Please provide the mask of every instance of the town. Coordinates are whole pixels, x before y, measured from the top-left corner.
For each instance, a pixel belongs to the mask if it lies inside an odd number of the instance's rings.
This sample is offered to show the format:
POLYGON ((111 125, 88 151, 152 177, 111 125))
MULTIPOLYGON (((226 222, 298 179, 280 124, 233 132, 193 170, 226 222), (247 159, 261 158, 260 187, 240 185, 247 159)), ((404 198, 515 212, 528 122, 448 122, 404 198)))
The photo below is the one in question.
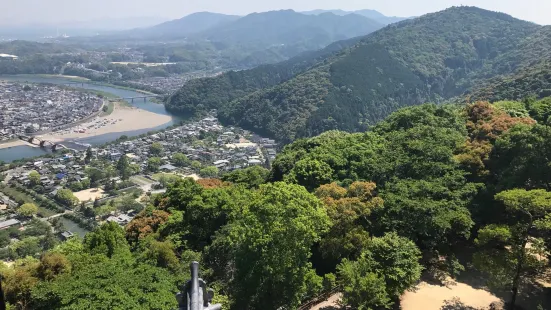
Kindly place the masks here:
POLYGON ((21 134, 28 134, 55 130, 90 117, 102 111, 103 99, 94 94, 45 84, 25 84, 0 81, 0 141, 16 139, 21 134))
POLYGON ((0 188, 0 245, 0 259, 15 259, 23 257, 27 252, 18 250, 30 241, 40 244, 42 239, 56 237, 63 240, 74 235, 81 237, 102 223, 111 221, 123 226, 129 223, 135 215, 145 207, 152 195, 163 193, 170 184, 182 178, 189 177, 199 180, 220 177, 235 170, 248 168, 265 170, 275 158, 277 145, 274 140, 261 137, 239 128, 221 126, 213 110, 207 117, 160 131, 132 138, 122 136, 114 142, 98 147, 89 147, 84 150, 67 150, 38 158, 23 160, 4 166, 0 188), (2 242, 2 230, 9 231, 8 235, 19 236, 2 242), (27 230, 40 231, 30 237, 25 234, 27 230), (15 234, 11 232, 24 232, 15 234))

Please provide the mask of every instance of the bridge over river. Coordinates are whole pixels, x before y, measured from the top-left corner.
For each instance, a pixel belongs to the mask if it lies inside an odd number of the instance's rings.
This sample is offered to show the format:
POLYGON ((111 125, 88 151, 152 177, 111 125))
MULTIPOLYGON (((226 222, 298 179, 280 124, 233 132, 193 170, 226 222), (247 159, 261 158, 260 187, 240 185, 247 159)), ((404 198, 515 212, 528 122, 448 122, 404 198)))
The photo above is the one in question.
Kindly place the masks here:
POLYGON ((53 142, 48 140, 44 140, 36 137, 20 135, 19 138, 20 139, 28 143, 40 146, 42 148, 46 148, 46 146, 50 146, 51 150, 55 151, 61 148, 66 149, 67 149, 67 147, 61 144, 53 142))

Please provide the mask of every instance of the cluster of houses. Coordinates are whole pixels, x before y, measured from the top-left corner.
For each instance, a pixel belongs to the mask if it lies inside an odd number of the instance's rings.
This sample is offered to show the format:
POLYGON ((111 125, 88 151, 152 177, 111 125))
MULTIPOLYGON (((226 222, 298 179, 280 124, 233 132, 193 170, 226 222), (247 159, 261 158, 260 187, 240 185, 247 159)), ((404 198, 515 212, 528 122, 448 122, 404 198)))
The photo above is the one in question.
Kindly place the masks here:
MULTIPOLYGON (((182 74, 174 74, 167 77, 146 77, 139 79, 135 80, 131 80, 127 82, 129 86, 134 87, 140 89, 149 89, 149 90, 164 94, 170 94, 175 92, 181 88, 184 84, 190 80, 195 79, 214 76, 220 73, 218 72, 213 73, 205 71, 198 71, 182 74)), ((137 68, 136 70, 141 69, 137 68)))
POLYGON ((95 95, 87 93, 61 88, 57 86, 40 84, 24 85, 20 83, 4 82, 0 81, 0 141, 14 139, 21 134, 52 130, 83 119, 95 113, 100 111, 103 105, 103 100, 95 95))
POLYGON ((27 163, 14 169, 10 173, 10 179, 25 186, 31 186, 31 181, 29 175, 31 171, 37 171, 40 175, 40 184, 43 188, 44 193, 51 196, 55 196, 58 190, 64 188, 68 183, 75 182, 81 182, 87 179, 84 166, 80 165, 76 158, 70 154, 66 154, 62 156, 53 158, 43 158, 27 162, 27 163))
POLYGON ((275 159, 276 151, 276 144, 274 140, 259 137, 237 128, 231 127, 223 127, 215 117, 210 116, 198 121, 186 124, 176 128, 137 139, 120 143, 97 149, 92 149, 93 154, 99 158, 104 158, 114 162, 119 160, 121 156, 126 155, 133 163, 141 166, 145 171, 148 159, 153 156, 150 152, 150 146, 156 142, 163 146, 163 152, 159 155, 165 164, 160 167, 160 171, 172 172, 178 169, 172 161, 172 155, 176 153, 184 153, 190 161, 198 161, 207 166, 215 166, 221 171, 229 171, 244 168, 255 165, 269 166, 271 160, 275 159), (190 138, 201 139, 201 135, 214 132, 217 136, 216 141, 208 142, 206 138, 199 144, 194 144, 190 138), (249 136, 257 142, 252 142, 246 139, 249 136))

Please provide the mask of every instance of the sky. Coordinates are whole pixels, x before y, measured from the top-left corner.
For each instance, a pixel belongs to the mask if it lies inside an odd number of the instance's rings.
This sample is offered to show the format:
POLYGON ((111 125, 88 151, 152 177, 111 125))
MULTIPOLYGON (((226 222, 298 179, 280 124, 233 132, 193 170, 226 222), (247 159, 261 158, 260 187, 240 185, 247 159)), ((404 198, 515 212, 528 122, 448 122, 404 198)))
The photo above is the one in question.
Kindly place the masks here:
POLYGON ((208 11, 229 14, 244 15, 255 12, 284 9, 292 9, 299 11, 318 9, 341 9, 345 10, 374 9, 388 16, 417 16, 445 9, 451 6, 469 5, 506 13, 518 18, 544 25, 551 25, 551 0, 376 0, 263 0, 1 0, 0 19, 0 24, 26 24, 57 23, 133 17, 160 17, 168 19, 180 18, 193 12, 208 11))

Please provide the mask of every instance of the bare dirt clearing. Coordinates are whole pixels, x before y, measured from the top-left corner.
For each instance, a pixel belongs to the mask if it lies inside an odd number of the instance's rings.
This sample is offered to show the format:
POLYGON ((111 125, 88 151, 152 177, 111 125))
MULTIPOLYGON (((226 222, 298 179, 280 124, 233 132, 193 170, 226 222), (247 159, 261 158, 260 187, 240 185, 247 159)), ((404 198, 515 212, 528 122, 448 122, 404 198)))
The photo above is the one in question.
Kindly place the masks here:
POLYGON ((91 189, 75 192, 74 195, 78 198, 80 202, 85 202, 90 200, 93 201, 97 198, 97 199, 101 199, 104 195, 104 191, 102 189, 98 188, 91 188, 91 189))

